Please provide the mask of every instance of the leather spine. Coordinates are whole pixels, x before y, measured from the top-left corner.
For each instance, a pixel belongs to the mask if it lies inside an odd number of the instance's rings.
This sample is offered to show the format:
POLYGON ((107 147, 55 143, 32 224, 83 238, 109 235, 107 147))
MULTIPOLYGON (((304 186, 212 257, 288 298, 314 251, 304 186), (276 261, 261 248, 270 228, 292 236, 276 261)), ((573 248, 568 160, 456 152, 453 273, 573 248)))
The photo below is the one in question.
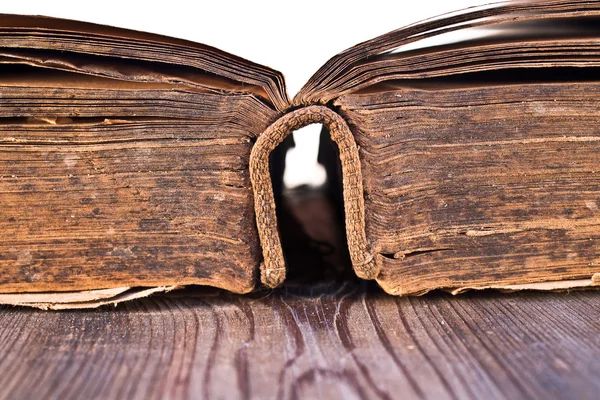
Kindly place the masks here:
POLYGON ((282 116, 272 124, 260 135, 251 152, 250 161, 250 178, 253 185, 256 222, 264 259, 260 266, 262 283, 271 288, 281 285, 285 279, 286 273, 285 261, 279 236, 274 197, 269 168, 269 155, 286 137, 294 131, 310 124, 320 123, 328 127, 332 140, 338 145, 342 170, 343 192, 346 232, 351 259, 356 274, 363 279, 375 279, 378 273, 373 256, 368 245, 365 232, 365 217, 363 184, 358 149, 350 129, 342 117, 325 106, 314 105, 294 110, 282 116))

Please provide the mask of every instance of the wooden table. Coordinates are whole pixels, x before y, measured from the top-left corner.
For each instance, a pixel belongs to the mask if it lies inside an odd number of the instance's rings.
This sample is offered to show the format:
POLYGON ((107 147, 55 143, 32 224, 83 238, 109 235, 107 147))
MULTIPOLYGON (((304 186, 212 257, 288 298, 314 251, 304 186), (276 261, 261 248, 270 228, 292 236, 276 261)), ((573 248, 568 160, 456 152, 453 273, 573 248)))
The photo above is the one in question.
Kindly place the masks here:
POLYGON ((241 296, 214 290, 174 293, 92 311, 48 312, 8 307, 0 308, 0 397, 7 398, 183 398, 350 398, 597 398, 600 391, 600 296, 594 292, 576 292, 568 294, 519 294, 479 293, 454 297, 440 293, 417 298, 393 298, 369 284, 342 284, 299 290, 285 290, 241 296))
MULTIPOLYGON (((599 398, 600 394, 600 292, 588 291, 565 293, 523 293, 503 294, 493 291, 466 294, 458 297, 436 292, 422 297, 396 298, 384 294, 376 285, 339 274, 333 279, 293 283, 274 291, 260 290, 245 297, 210 288, 194 288, 95 310, 51 312, 0 306, 0 398, 22 399, 119 398, 296 399, 374 398, 389 399, 434 398, 511 398, 599 398)), ((307 230, 317 238, 327 224, 318 224, 307 230)), ((297 265, 308 265, 306 259, 297 255, 296 275, 305 276, 297 265)), ((310 201, 301 203, 310 209, 310 201)))

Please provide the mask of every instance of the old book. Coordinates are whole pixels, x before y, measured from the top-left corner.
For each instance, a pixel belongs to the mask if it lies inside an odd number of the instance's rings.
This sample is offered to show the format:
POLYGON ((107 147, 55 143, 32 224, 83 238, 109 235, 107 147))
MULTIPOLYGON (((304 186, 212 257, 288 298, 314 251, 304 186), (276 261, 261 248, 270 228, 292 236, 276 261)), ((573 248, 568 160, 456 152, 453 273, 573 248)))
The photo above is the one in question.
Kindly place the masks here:
POLYGON ((438 17, 394 31, 346 50, 329 60, 290 101, 281 73, 207 46, 150 34, 57 19, 3 15, 0 19, 0 112, 2 120, 0 146, 0 302, 48 307, 83 306, 117 301, 190 284, 210 285, 241 293, 250 291, 260 282, 274 288, 285 281, 286 264, 279 233, 277 197, 281 183, 281 143, 297 128, 316 122, 324 125, 324 142, 331 138, 334 150, 321 153, 344 213, 347 244, 355 273, 363 279, 374 279, 390 294, 421 294, 434 289, 556 289, 594 286, 600 282, 600 80, 600 2, 552 0, 503 3, 438 17), (471 38, 443 45, 427 45, 428 38, 464 30, 471 38))

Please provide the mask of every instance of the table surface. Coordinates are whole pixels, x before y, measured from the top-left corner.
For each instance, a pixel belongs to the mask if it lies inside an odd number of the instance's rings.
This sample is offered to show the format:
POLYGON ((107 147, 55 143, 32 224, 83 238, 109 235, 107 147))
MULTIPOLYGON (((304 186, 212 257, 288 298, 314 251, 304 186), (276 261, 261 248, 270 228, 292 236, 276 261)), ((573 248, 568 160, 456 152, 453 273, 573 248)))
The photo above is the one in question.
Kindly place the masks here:
MULTIPOLYGON (((360 398, 401 399, 420 398, 451 399, 536 398, 599 398, 600 386, 600 292, 539 293, 527 292, 504 294, 492 290, 455 296, 437 292, 421 297, 398 298, 386 295, 375 284, 357 280, 350 274, 327 275, 326 263, 346 272, 345 256, 334 253, 323 257, 323 245, 313 243, 325 261, 309 261, 306 251, 290 250, 292 275, 306 276, 303 269, 317 271, 318 278, 308 282, 299 279, 275 291, 259 290, 246 296, 208 288, 192 288, 99 309, 57 312, 0 306, 0 398, 102 398, 311 399, 360 398)), ((313 239, 330 240, 332 234, 326 222, 308 227, 313 239)), ((310 199, 296 204, 295 211, 316 216, 310 199)))

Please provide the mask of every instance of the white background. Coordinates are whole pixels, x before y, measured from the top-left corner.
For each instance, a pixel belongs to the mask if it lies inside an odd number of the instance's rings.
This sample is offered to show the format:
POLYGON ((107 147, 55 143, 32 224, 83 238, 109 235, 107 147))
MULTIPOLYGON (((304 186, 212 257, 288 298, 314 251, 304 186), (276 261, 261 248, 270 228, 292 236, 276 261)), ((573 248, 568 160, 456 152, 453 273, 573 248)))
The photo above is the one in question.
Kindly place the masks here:
MULTIPOLYGON (((0 13, 34 14, 81 20, 173 36, 207 44, 273 68, 284 73, 291 98, 318 68, 335 54, 360 42, 420 20, 464 8, 489 3, 485 0, 448 0, 384 1, 380 0, 352 1, 301 0, 296 2, 275 1, 187 1, 177 0, 145 1, 107 0, 101 1, 45 0, 1 0, 0 13)), ((324 171, 316 165, 319 126, 309 126, 295 133, 296 147, 288 155, 285 181, 290 187, 304 183, 319 184, 324 180, 324 171)))

